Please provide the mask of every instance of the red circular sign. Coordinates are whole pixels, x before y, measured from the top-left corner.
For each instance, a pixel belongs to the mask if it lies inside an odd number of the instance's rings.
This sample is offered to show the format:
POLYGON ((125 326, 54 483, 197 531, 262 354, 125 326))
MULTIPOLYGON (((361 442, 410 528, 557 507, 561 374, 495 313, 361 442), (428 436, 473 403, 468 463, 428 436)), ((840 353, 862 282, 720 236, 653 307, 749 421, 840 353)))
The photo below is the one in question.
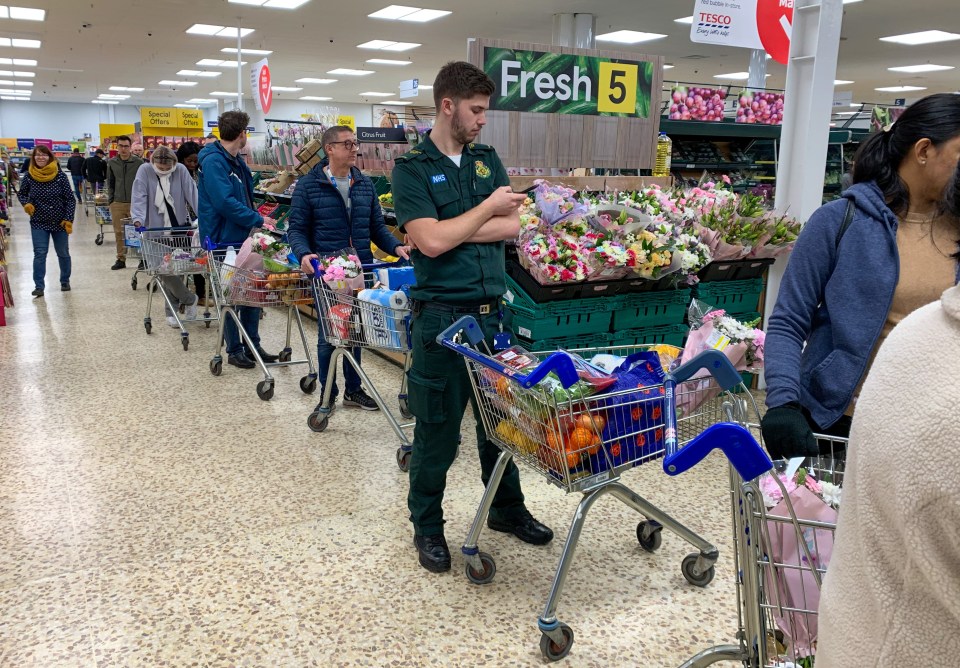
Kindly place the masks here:
POLYGON ((778 62, 786 65, 788 62, 792 29, 794 0, 758 0, 757 7, 757 23, 760 39, 764 48, 771 57, 778 62))
POLYGON ((260 69, 258 80, 258 93, 261 111, 265 114, 268 113, 272 104, 272 86, 270 70, 265 63, 260 69))

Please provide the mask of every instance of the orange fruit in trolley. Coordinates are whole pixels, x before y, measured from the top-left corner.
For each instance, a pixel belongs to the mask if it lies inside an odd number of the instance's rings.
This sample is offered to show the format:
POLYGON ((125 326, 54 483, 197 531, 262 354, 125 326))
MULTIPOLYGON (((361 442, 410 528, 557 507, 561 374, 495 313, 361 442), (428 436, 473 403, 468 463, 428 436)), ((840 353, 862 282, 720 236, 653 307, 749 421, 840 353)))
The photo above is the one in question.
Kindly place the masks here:
POLYGON ((603 431, 606 426, 607 420, 602 414, 585 412, 576 417, 576 426, 578 427, 587 429, 595 433, 599 433, 603 431))
POLYGON ((568 450, 566 453, 566 463, 568 468, 571 469, 575 468, 580 465, 581 457, 582 452, 568 450))
POLYGON ((549 449, 555 452, 559 453, 564 449, 561 442, 563 438, 555 432, 555 431, 550 430, 547 435, 546 442, 549 449))
POLYGON ((495 389, 498 395, 504 398, 508 398, 510 395, 510 381, 504 376, 498 376, 496 382, 495 389))
POLYGON ((592 448, 598 447, 600 442, 600 438, 591 428, 576 427, 571 433, 568 438, 567 445, 568 450, 577 452, 588 451, 592 448))

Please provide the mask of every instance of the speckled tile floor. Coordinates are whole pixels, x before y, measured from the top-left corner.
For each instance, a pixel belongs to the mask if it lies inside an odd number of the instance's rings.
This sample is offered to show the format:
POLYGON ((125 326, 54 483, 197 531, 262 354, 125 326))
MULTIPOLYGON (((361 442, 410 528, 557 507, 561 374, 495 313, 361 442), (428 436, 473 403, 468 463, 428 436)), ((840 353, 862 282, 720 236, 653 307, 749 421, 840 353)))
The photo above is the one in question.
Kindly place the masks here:
MULTIPOLYGON (((17 302, 0 333, 0 666, 211 666, 542 666, 537 624, 578 498, 566 495, 529 472, 523 478, 530 510, 559 534, 549 547, 529 547, 506 535, 484 532, 480 546, 497 558, 495 582, 479 588, 466 581, 459 549, 482 493, 472 427, 465 423, 463 452, 451 471, 445 504, 454 568, 450 574, 432 575, 418 566, 405 506, 406 480, 395 464, 396 437, 381 416, 339 409, 322 435, 309 431, 304 420, 317 401, 296 387, 304 367, 279 370, 274 400, 263 403, 254 392, 258 372, 226 368, 220 378, 208 372, 216 331, 192 328, 190 350, 185 352, 155 305, 153 335, 146 336, 142 323, 147 293, 130 289, 131 270, 111 272, 111 240, 96 247, 94 217, 79 220, 72 238, 73 292, 58 292, 55 256, 48 258, 47 296, 32 300, 30 235, 23 211, 17 206, 8 258, 17 302)), ((725 462, 716 455, 680 478, 667 478, 656 463, 627 473, 624 482, 718 544, 722 554, 715 581, 703 590, 687 585, 678 568, 689 548, 669 534, 655 556, 640 550, 635 537, 636 515, 610 498, 599 503, 589 517, 557 615, 577 632, 572 652, 560 665, 671 667, 712 644, 732 642, 737 627, 725 462)), ((369 354, 364 366, 387 397, 397 393, 400 370, 369 354)), ((281 347, 284 318, 272 311, 263 322, 264 346, 273 352, 281 347)))

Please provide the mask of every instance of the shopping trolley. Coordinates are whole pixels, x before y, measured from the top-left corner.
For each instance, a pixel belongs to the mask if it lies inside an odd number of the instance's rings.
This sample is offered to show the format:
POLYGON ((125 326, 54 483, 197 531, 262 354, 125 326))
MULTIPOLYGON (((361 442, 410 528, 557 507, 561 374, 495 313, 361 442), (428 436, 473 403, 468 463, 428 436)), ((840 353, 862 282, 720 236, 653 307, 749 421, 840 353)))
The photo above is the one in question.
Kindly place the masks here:
POLYGON ((96 195, 95 184, 85 179, 82 183, 82 189, 81 193, 82 197, 82 204, 85 217, 89 217, 91 210, 95 210, 96 206, 96 195))
MULTIPOLYGON (((397 464, 402 471, 408 471, 412 444, 404 430, 414 423, 400 423, 372 381, 350 352, 354 348, 371 348, 404 354, 404 365, 398 401, 401 418, 409 419, 413 417, 408 408, 406 391, 407 375, 411 361, 410 346, 410 308, 405 305, 394 307, 363 300, 352 292, 344 293, 332 289, 323 279, 319 262, 313 260, 314 271, 312 285, 318 321, 326 339, 334 348, 321 402, 308 417, 308 425, 314 432, 322 432, 327 428, 333 407, 330 400, 338 361, 341 357, 353 367, 392 428, 400 442, 396 455, 397 464)), ((397 266, 398 263, 374 263, 363 267, 363 285, 372 286, 376 283, 375 270, 384 267, 397 266)))
MULTIPOLYGON (((703 651, 682 664, 681 668, 703 668, 721 661, 737 661, 750 668, 782 668, 786 666, 814 666, 820 589, 828 565, 821 558, 832 552, 836 523, 799 518, 779 474, 771 476, 781 491, 783 501, 772 511, 767 509, 758 481, 744 478, 731 468, 730 477, 735 549, 738 616, 737 644, 717 646, 703 651)), ((827 483, 842 488, 848 439, 817 434, 820 456, 803 461, 804 468, 820 485, 827 483)), ((775 462, 775 470, 791 480, 801 460, 775 462)))
POLYGON ((127 255, 128 259, 134 257, 138 259, 138 267, 135 271, 131 279, 131 289, 137 290, 139 273, 146 271, 144 260, 141 247, 141 238, 139 230, 135 222, 132 218, 123 218, 122 225, 124 236, 124 244, 127 249, 127 255))
POLYGON ((308 374, 300 378, 300 389, 307 394, 314 393, 317 383, 317 376, 298 306, 313 304, 311 293, 311 279, 301 271, 273 272, 245 269, 226 262, 228 251, 242 246, 242 242, 231 244, 216 244, 207 239, 204 244, 207 250, 208 281, 220 319, 217 352, 208 365, 213 376, 221 376, 223 368, 224 327, 228 318, 232 319, 251 356, 263 373, 263 380, 257 384, 256 390, 260 400, 270 400, 274 394, 275 380, 270 372, 271 368, 307 364, 308 374), (263 360, 241 323, 234 308, 241 307, 279 307, 287 310, 285 347, 280 351, 278 362, 267 363, 263 360), (304 359, 292 360, 291 336, 295 322, 304 351, 304 359))
POLYGON ((97 204, 94 209, 95 213, 95 219, 96 223, 99 227, 99 231, 95 239, 95 244, 99 246, 103 244, 104 240, 104 227, 109 227, 112 231, 112 217, 109 206, 104 206, 97 204))
POLYGON ((136 228, 140 238, 140 246, 146 272, 150 279, 147 285, 147 306, 143 324, 147 334, 151 334, 152 328, 151 310, 154 292, 158 291, 180 330, 183 349, 188 351, 189 343, 189 335, 185 323, 203 322, 208 329, 211 323, 219 318, 219 312, 212 314, 207 305, 201 317, 181 318, 161 278, 166 276, 181 277, 184 282, 189 275, 207 272, 207 254, 202 248, 192 245, 197 231, 197 226, 188 227, 136 228))
MULTIPOLYGON (((719 549, 619 482, 623 471, 670 454, 683 453, 688 460, 693 451, 678 450, 679 444, 690 442, 720 414, 716 407, 722 402, 738 405, 743 401, 732 390, 748 395, 739 375, 721 353, 709 350, 679 368, 661 384, 584 396, 571 393, 559 401, 556 393, 536 387, 552 372, 566 389, 580 380, 569 355, 562 352, 533 353, 545 359, 533 368, 519 371, 478 350, 485 337, 476 321, 466 316, 437 337, 438 343, 464 356, 485 432, 501 449, 462 551, 466 559, 466 577, 475 584, 490 583, 496 572, 494 558, 478 549, 479 536, 504 472, 511 458, 536 471, 564 491, 584 494, 574 516, 545 608, 538 622, 541 652, 547 660, 556 661, 569 654, 574 635, 571 627, 556 620, 556 609, 588 511, 599 498, 609 493, 646 518, 637 525, 637 538, 642 549, 652 552, 660 548, 662 528, 668 529, 698 549, 681 560, 681 573, 690 584, 703 588, 713 580, 719 549), (685 413, 678 419, 676 407, 677 396, 702 392, 704 401, 685 402, 685 413), (710 379, 688 380, 704 369, 710 372, 710 379), (605 424, 617 425, 608 431, 605 424), (460 343, 465 334, 468 344, 460 343)), ((650 347, 632 346, 572 351, 588 357, 601 353, 629 357, 650 347)), ((682 461, 669 472, 676 474, 689 461, 682 461)))

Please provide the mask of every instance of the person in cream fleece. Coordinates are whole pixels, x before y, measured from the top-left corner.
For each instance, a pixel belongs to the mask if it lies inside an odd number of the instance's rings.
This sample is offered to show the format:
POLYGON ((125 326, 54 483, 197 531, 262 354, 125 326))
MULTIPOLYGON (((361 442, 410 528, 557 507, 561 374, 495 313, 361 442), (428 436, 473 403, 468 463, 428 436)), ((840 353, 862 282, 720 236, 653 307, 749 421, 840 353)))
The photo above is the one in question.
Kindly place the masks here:
MULTIPOLYGON (((960 285, 947 289, 940 300, 916 310, 896 326, 880 350, 865 383, 852 424, 840 515, 833 552, 821 595, 816 668, 891 667, 953 668, 960 664, 960 421, 956 414, 960 362, 960 285)), ((960 217, 960 173, 958 169, 946 208, 955 218, 960 217)))

